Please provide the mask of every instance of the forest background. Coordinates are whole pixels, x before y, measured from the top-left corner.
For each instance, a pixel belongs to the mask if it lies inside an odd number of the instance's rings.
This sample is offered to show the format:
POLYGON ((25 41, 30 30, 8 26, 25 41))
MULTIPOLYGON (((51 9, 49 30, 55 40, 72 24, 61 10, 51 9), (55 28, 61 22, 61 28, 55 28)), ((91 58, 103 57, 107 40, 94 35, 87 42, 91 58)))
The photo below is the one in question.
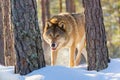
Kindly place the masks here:
MULTIPOLYGON (((43 30, 44 29, 46 20, 56 14, 68 12, 72 13, 79 13, 84 12, 83 6, 82 4, 82 0, 22 0, 7 0, 9 1, 0 0, 0 26, 0 57, 0 64, 5 65, 7 66, 12 65, 16 62, 15 66, 15 71, 16 73, 23 72, 20 74, 25 74, 34 70, 38 68, 44 67, 46 62, 46 64, 46 65, 50 65, 50 49, 48 44, 44 42, 44 40, 41 41, 43 30), (43 42, 43 47, 44 51, 43 52, 41 43, 43 42), (44 62, 44 54, 46 60, 44 62), (35 22, 40 22, 38 26, 38 23, 35 22), (36 2, 36 1, 37 1, 37 5, 36 2), (10 22, 12 21, 13 23, 10 22), (15 58, 16 55, 16 60, 15 58)), ((120 1, 118 0, 101 0, 103 13, 104 22, 107 36, 107 44, 109 52, 111 58, 120 58, 120 1)), ((68 50, 61 50, 57 60, 59 65, 63 64, 64 65, 68 65, 68 56, 69 58, 68 50)), ((92 5, 92 9, 96 5, 92 5)), ((95 15, 94 11, 92 15, 95 15)), ((92 0, 95 2, 96 2, 96 0, 92 0)), ((93 2, 92 1, 88 1, 91 2, 93 2)))

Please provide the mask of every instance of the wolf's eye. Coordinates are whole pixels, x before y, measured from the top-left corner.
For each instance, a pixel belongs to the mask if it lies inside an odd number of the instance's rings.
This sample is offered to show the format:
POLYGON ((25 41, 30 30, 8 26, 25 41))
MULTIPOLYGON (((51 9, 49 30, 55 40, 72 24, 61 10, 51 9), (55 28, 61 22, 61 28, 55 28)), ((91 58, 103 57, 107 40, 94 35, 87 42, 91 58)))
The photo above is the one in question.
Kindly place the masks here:
POLYGON ((59 37, 59 35, 56 35, 56 37, 59 37))
POLYGON ((50 37, 52 37, 52 34, 49 34, 50 37))

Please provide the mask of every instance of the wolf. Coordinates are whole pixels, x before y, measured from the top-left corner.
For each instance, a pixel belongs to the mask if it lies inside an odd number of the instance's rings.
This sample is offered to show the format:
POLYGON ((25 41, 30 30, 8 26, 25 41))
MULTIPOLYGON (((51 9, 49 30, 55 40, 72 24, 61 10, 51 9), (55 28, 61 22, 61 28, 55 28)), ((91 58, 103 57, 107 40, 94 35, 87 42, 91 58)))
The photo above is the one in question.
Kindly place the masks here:
POLYGON ((55 65, 57 57, 58 51, 62 49, 63 48, 69 48, 69 66, 72 67, 79 64, 81 57, 81 52, 82 50, 85 46, 86 41, 85 32, 85 19, 84 14, 80 13, 63 13, 55 15, 48 20, 47 19, 46 24, 43 30, 43 37, 46 42, 50 45, 51 49, 51 65, 55 65), (78 52, 77 50, 78 53, 76 57, 75 56, 75 52, 77 48, 78 52))

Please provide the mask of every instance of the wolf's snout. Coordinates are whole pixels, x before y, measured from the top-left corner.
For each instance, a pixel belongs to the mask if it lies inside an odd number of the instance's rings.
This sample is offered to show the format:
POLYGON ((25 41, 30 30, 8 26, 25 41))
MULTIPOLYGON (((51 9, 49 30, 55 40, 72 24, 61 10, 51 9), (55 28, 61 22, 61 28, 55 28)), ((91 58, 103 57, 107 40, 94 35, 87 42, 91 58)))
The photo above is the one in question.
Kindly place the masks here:
POLYGON ((51 47, 55 47, 56 45, 57 44, 53 43, 52 42, 51 47))

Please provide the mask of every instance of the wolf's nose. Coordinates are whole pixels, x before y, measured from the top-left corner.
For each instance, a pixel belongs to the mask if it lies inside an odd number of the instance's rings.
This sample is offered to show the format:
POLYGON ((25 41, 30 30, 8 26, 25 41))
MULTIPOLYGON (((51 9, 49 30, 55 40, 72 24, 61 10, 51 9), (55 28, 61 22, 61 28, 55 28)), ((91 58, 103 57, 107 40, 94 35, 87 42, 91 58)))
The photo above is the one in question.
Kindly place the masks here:
POLYGON ((55 47, 55 45, 57 44, 53 43, 52 42, 51 47, 55 47))

